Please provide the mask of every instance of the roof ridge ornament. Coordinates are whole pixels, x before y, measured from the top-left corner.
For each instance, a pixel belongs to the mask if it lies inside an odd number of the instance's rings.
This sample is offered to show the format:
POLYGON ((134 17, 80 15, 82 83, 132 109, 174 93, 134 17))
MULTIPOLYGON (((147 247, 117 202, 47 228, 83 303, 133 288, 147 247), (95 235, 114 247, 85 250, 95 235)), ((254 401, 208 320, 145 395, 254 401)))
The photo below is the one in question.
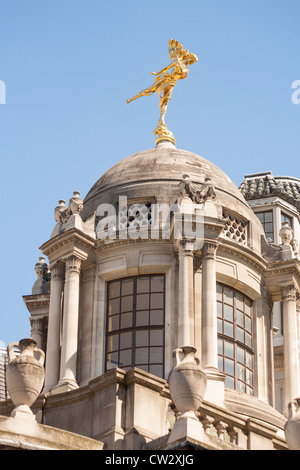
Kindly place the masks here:
POLYGON ((189 71, 188 66, 198 61, 198 57, 187 50, 183 50, 183 46, 177 41, 173 39, 170 39, 168 44, 169 56, 172 62, 157 73, 151 71, 150 73, 156 76, 154 84, 140 92, 132 98, 127 100, 128 103, 142 96, 149 96, 156 92, 157 92, 160 98, 159 106, 160 108, 160 117, 157 126, 153 134, 158 136, 155 143, 158 144, 159 141, 166 140, 170 141, 175 145, 176 141, 171 131, 168 130, 165 121, 165 116, 167 109, 174 87, 179 79, 185 79, 189 71))

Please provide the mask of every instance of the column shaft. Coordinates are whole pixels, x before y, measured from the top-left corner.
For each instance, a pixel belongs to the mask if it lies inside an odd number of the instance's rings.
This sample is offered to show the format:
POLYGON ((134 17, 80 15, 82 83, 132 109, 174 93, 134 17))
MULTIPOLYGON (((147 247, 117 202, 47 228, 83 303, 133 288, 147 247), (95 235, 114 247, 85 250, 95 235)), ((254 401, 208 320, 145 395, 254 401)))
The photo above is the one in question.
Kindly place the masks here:
POLYGON ((178 335, 178 346, 193 346, 194 344, 193 326, 194 322, 193 320, 194 292, 193 286, 194 282, 193 275, 193 242, 184 240, 180 242, 179 255, 179 312, 178 335))
POLYGON ((285 387, 285 403, 286 407, 293 399, 300 397, 299 374, 299 352, 297 328, 296 294, 296 290, 293 285, 282 288, 283 312, 283 323, 284 345, 284 365, 285 387))
POLYGON ((46 392, 56 385, 59 379, 60 348, 60 343, 62 303, 62 297, 64 285, 64 264, 60 262, 50 267, 51 275, 50 302, 49 306, 48 329, 46 359, 46 367, 45 386, 44 388, 46 392))
POLYGON ((60 365, 60 377, 59 384, 68 384, 70 388, 78 387, 76 380, 77 352, 78 342, 78 328, 79 306, 79 296, 80 270, 81 260, 74 256, 72 256, 66 260, 66 274, 64 298, 63 329, 62 334, 61 362, 60 365))
POLYGON ((205 243, 203 248, 202 267, 202 278, 203 282, 202 297, 202 343, 203 347, 202 352, 202 357, 203 365, 207 368, 218 369, 218 358, 217 335, 217 313, 216 290, 216 253, 217 245, 214 243, 205 243))

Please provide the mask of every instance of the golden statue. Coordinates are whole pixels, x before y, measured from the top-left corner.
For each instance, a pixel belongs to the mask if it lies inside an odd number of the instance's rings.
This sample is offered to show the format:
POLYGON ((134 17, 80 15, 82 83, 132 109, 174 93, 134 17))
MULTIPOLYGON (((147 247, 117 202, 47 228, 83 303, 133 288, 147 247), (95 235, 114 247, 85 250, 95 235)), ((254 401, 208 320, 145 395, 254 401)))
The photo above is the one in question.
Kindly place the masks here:
POLYGON ((189 70, 187 66, 194 63, 198 60, 197 56, 191 53, 187 50, 183 50, 183 46, 178 41, 171 39, 168 45, 169 53, 169 57, 172 61, 170 64, 157 73, 152 72, 150 73, 157 76, 157 77, 153 85, 146 89, 140 92, 135 96, 127 101, 127 104, 140 97, 151 95, 157 91, 160 98, 159 107, 160 105, 160 116, 157 127, 154 131, 154 135, 158 135, 156 143, 160 140, 166 139, 171 140, 175 145, 175 140, 173 134, 167 128, 165 121, 165 116, 167 109, 168 102, 170 101, 173 89, 178 79, 184 79, 188 74, 189 70))

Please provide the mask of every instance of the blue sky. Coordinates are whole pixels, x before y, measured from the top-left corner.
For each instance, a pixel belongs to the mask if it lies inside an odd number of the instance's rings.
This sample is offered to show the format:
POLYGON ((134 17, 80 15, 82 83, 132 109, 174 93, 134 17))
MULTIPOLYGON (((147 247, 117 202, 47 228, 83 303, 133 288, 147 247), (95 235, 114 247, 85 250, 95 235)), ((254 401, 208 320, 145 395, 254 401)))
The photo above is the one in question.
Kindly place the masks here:
POLYGON ((158 97, 154 95, 127 104, 126 100, 151 84, 154 78, 148 72, 159 70, 169 63, 167 43, 173 37, 198 56, 198 62, 190 67, 190 75, 175 87, 166 118, 167 126, 175 135, 177 147, 195 152, 216 164, 239 186, 246 173, 272 170, 274 175, 300 176, 300 106, 292 103, 292 81, 300 80, 299 57, 299 30, 300 0, 159 0, 146 1, 60 0, 0 0, 0 79, 6 84, 6 104, 0 104, 0 121, 1 191, 4 202, 1 207, 1 271, 0 346, 30 335, 29 315, 21 296, 29 294, 36 278, 34 268, 40 254, 39 248, 50 236, 55 224, 53 211, 59 199, 69 200, 75 190, 79 190, 83 198, 97 179, 110 167, 132 153, 155 146, 153 132, 159 116, 158 97))

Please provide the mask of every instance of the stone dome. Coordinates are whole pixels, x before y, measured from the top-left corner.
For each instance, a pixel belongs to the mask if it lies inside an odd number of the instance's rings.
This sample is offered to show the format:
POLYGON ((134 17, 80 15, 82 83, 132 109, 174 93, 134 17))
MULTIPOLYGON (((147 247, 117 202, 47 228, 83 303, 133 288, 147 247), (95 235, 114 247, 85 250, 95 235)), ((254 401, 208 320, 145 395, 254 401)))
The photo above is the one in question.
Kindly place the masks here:
POLYGON ((196 188, 204 183, 205 178, 210 178, 218 197, 218 206, 222 206, 232 210, 238 214, 243 214, 246 219, 252 218, 253 214, 240 190, 222 170, 206 159, 192 152, 176 148, 172 143, 161 142, 154 148, 136 153, 120 161, 101 176, 88 193, 84 200, 84 210, 82 214, 83 219, 90 217, 96 210, 99 205, 104 203, 117 204, 119 196, 125 196, 129 199, 140 199, 155 198, 157 203, 166 203, 171 205, 178 199, 179 193, 178 189, 184 175, 189 175, 190 180, 196 188))

